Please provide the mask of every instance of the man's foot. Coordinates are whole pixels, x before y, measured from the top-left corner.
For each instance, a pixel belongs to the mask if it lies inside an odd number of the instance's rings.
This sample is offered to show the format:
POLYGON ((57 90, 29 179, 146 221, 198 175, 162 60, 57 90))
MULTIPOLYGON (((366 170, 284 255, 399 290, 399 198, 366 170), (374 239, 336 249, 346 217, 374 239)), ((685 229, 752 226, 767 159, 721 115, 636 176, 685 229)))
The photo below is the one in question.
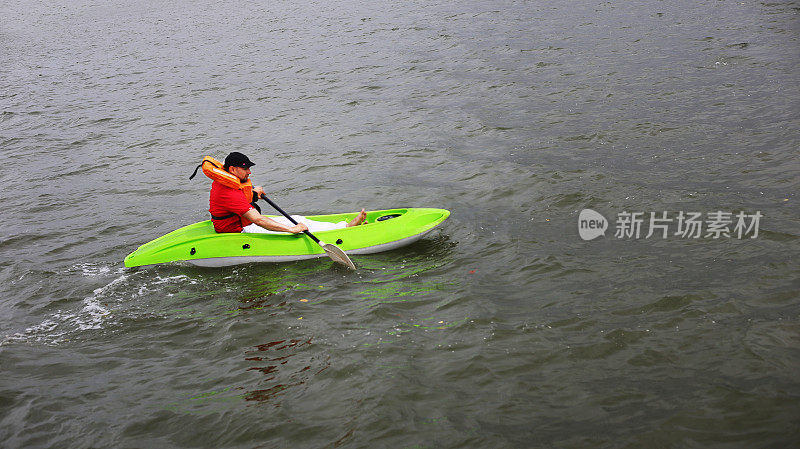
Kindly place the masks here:
POLYGON ((361 212, 351 221, 347 224, 347 227, 357 226, 358 225, 365 224, 367 223, 366 219, 367 215, 364 209, 362 208, 361 212))

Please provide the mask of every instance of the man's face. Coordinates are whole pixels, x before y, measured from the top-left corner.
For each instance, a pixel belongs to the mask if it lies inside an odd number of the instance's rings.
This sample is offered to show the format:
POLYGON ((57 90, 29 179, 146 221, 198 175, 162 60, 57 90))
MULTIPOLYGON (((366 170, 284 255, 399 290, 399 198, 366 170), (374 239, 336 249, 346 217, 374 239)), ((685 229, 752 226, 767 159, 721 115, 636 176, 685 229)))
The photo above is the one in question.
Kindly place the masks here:
POLYGON ((241 182, 245 182, 247 181, 250 174, 251 174, 251 170, 249 168, 245 168, 232 166, 231 165, 230 170, 231 173, 239 178, 241 182))

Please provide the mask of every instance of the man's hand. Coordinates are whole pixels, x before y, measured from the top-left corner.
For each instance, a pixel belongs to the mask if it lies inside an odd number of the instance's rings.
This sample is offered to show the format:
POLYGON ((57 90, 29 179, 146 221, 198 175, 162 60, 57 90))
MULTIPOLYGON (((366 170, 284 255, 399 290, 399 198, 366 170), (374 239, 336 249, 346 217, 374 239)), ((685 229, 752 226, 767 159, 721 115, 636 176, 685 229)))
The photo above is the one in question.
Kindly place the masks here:
POLYGON ((291 232, 296 234, 304 231, 308 230, 308 226, 302 223, 300 223, 290 228, 291 232))
POLYGON ((259 199, 262 195, 265 195, 265 192, 262 186, 257 186, 253 188, 253 191, 256 192, 256 193, 259 199))

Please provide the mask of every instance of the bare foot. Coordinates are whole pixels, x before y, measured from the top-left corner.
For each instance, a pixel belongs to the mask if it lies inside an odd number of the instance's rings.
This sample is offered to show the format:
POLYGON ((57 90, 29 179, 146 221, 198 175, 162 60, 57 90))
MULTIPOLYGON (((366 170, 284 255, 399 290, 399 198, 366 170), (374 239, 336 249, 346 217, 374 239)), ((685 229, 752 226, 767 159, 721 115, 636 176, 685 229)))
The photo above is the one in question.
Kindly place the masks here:
POLYGON ((362 208, 361 212, 351 221, 347 224, 347 227, 357 226, 358 225, 365 224, 367 223, 366 219, 367 215, 364 209, 362 208))

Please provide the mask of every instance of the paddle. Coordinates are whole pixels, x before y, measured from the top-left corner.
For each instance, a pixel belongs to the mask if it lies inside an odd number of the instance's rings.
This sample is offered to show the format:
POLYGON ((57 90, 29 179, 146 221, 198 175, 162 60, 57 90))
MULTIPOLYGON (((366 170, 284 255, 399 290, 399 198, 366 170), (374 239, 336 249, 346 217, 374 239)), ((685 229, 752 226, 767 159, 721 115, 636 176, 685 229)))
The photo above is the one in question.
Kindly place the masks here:
MULTIPOLYGON (((309 231, 305 229, 304 233, 321 246, 330 259, 338 263, 342 264, 355 271, 356 267, 343 250, 332 244, 327 244, 321 241, 309 231)), ((291 222, 296 225, 299 224, 294 219, 266 196, 263 194, 259 197, 266 201, 291 222)))

